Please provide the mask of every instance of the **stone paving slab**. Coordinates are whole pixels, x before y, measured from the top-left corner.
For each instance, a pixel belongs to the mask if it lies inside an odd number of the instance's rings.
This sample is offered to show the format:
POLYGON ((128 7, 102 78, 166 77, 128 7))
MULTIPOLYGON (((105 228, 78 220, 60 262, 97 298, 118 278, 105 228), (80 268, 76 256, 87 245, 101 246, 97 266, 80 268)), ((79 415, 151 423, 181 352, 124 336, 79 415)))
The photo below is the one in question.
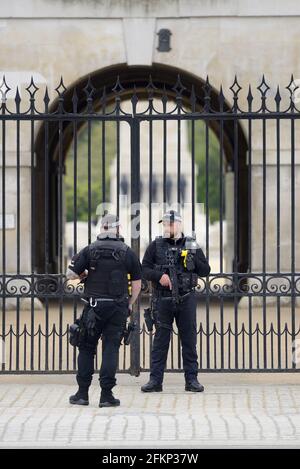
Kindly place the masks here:
POLYGON ((121 406, 113 409, 102 409, 98 408, 99 390, 96 377, 90 391, 90 403, 88 407, 73 406, 68 403, 68 396, 76 391, 75 376, 0 376, 0 447, 33 447, 158 448, 195 448, 216 446, 251 447, 300 447, 300 378, 299 374, 281 375, 203 375, 200 380, 205 386, 205 393, 189 393, 184 391, 184 383, 182 374, 166 374, 163 393, 145 394, 140 391, 140 386, 149 379, 147 375, 143 374, 138 378, 125 375, 118 375, 118 385, 114 389, 114 393, 121 401, 121 406))

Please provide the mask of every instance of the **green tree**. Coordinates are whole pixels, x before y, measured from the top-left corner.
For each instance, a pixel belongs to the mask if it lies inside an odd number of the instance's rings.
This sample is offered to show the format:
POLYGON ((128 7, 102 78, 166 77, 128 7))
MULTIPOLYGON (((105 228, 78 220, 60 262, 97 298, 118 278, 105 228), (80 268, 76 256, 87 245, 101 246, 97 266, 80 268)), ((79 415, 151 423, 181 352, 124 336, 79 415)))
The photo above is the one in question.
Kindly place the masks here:
MULTIPOLYGON (((76 193, 77 207, 77 219, 81 221, 88 221, 88 192, 89 188, 88 179, 88 151, 89 131, 88 126, 86 123, 77 134, 77 189, 76 193)), ((102 164, 102 122, 92 121, 90 125, 90 156, 91 178, 90 182, 91 194, 91 219, 95 219, 97 206, 103 202, 102 191, 102 175, 103 171, 102 164)), ((66 213, 67 221, 73 221, 74 217, 74 140, 70 147, 66 157, 65 193, 66 195, 66 213)), ((116 141, 115 137, 116 129, 116 123, 112 122, 105 122, 105 196, 107 201, 109 199, 110 187, 110 165, 116 153, 116 141)))
MULTIPOLYGON (((208 127, 208 137, 206 140, 206 123, 200 119, 194 122, 194 132, 195 138, 194 143, 196 175, 197 202, 205 204, 205 211, 208 210, 210 222, 210 224, 220 219, 220 162, 220 144, 218 139, 214 132, 208 127), (206 199, 206 180, 207 182, 208 192, 207 201, 206 199), (208 151, 208 159, 206 156, 206 147, 208 151), (206 172, 208 172, 208 179, 206 173, 206 172), (208 144, 205 143, 207 139, 208 144)), ((192 154, 192 121, 188 121, 188 134, 189 150, 192 154)), ((223 173, 224 171, 224 161, 223 163, 223 173)), ((223 210, 225 205, 223 201, 223 210)))

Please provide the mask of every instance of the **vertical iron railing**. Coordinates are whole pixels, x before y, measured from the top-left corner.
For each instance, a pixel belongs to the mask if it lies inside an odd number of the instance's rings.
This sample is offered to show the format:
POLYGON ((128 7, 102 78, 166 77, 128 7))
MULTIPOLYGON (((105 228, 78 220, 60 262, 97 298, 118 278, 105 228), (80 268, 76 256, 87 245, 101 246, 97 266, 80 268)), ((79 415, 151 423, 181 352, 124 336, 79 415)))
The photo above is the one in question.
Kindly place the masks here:
MULTIPOLYGON (((196 231, 199 214, 196 202, 204 203, 202 248, 212 267, 210 275, 199 279, 197 312, 199 369, 211 372, 238 372, 300 371, 295 355, 300 337, 299 307, 300 279, 297 249, 299 198, 297 183, 297 126, 300 114, 295 97, 296 88, 293 77, 283 93, 278 89, 273 99, 264 76, 254 97, 250 86, 247 95, 241 98, 241 87, 236 77, 228 91, 214 89, 207 78, 200 88, 187 85, 179 75, 175 84, 152 80, 123 86, 120 79, 101 89, 94 87, 90 76, 84 85, 71 89, 65 87, 62 78, 56 90, 57 98, 50 101, 47 88, 38 88, 32 79, 25 91, 29 99, 21 98, 20 89, 11 90, 4 77, 1 87, 1 254, 1 335, 6 355, 1 367, 1 373, 50 372, 75 372, 77 352, 68 344, 69 327, 81 310, 82 286, 69 283, 65 276, 67 257, 65 242, 65 207, 64 180, 68 150, 72 148, 72 199, 73 235, 72 252, 79 251, 80 191, 84 184, 87 189, 86 244, 93 241, 92 227, 95 162, 100 161, 98 202, 109 202, 108 180, 116 196, 116 212, 121 215, 120 194, 122 165, 128 169, 131 205, 137 204, 147 198, 147 216, 143 218, 139 208, 131 211, 131 246, 139 257, 142 253, 140 237, 135 234, 136 216, 147 222, 148 242, 154 237, 152 222, 155 212, 152 206, 154 187, 158 179, 160 186, 155 198, 162 204, 191 202, 190 227, 196 231), (141 152, 142 132, 148 131, 148 190, 141 190, 141 152), (80 131, 86 127, 87 134, 84 164, 88 174, 84 180, 81 162, 80 131), (113 137, 116 162, 116 174, 110 174, 111 154, 106 142, 113 137), (122 143, 122 127, 128 126, 130 151, 125 159, 122 143), (187 158, 184 131, 187 125, 190 146, 187 158), (93 147, 95 128, 102 144, 93 147), (130 112, 123 107, 125 101, 130 103, 130 112), (189 174, 190 181, 184 181, 184 173, 189 174), (184 184, 188 185, 189 191, 184 193, 184 184), (155 155, 159 147, 160 159, 155 155)), ((147 331, 141 314, 142 308, 149 299, 149 286, 144 283, 144 290, 132 313, 140 329, 135 332, 130 348, 121 347, 119 369, 136 375, 150 368, 153 334, 147 331)), ((166 371, 182 371, 180 339, 174 326, 166 371)), ((98 367, 102 355, 99 349, 95 360, 98 367)), ((144 229, 138 222, 137 232, 144 229)))

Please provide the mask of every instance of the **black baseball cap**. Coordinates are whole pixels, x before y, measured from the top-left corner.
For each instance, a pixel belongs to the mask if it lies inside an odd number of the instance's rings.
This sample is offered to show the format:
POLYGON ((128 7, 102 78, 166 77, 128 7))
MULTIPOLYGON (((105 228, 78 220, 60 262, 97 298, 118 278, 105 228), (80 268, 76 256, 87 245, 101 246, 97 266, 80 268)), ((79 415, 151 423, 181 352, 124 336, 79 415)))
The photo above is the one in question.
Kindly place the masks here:
POLYGON ((181 222, 182 220, 182 218, 178 211, 172 210, 168 210, 170 211, 165 212, 161 220, 158 221, 158 223, 160 223, 164 221, 167 221, 172 222, 177 221, 181 222))

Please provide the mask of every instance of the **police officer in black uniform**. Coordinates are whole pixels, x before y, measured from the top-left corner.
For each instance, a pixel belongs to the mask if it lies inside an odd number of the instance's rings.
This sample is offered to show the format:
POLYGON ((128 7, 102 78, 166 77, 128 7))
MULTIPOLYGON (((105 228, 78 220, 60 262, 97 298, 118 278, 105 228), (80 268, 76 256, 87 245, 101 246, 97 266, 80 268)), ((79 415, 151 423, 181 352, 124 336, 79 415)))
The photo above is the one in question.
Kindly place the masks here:
POLYGON ((84 279, 84 299, 86 303, 82 314, 87 318, 85 322, 87 329, 79 346, 77 381, 79 388, 76 394, 70 397, 70 404, 89 405, 88 391, 94 371, 94 359, 99 338, 102 338, 102 361, 99 378, 101 390, 99 407, 119 406, 121 402, 113 396, 112 389, 116 384, 115 376, 118 364, 118 353, 124 329, 133 304, 137 298, 141 288, 141 263, 131 248, 124 243, 124 239, 119 233, 119 218, 114 215, 105 215, 101 221, 101 232, 97 237, 96 241, 82 249, 79 253, 74 255, 66 273, 69 279, 79 278, 84 279), (131 297, 128 293, 128 274, 130 274, 131 290, 131 297))
POLYGON ((156 323, 156 330, 153 342, 150 378, 149 382, 141 387, 142 392, 157 392, 162 391, 163 376, 166 363, 173 322, 175 318, 182 346, 183 363, 185 378, 185 391, 200 392, 204 390, 203 385, 199 383, 197 378, 198 368, 196 345, 197 330, 196 325, 196 300, 195 287, 197 283, 198 276, 207 276, 210 272, 210 267, 201 249, 193 238, 186 237, 181 230, 181 216, 177 211, 171 210, 165 213, 162 220, 164 233, 162 237, 158 237, 147 247, 142 263, 143 278, 152 282, 152 304, 157 316, 156 323), (177 293, 174 297, 175 280, 177 293), (168 266, 172 265, 172 271, 168 266))

